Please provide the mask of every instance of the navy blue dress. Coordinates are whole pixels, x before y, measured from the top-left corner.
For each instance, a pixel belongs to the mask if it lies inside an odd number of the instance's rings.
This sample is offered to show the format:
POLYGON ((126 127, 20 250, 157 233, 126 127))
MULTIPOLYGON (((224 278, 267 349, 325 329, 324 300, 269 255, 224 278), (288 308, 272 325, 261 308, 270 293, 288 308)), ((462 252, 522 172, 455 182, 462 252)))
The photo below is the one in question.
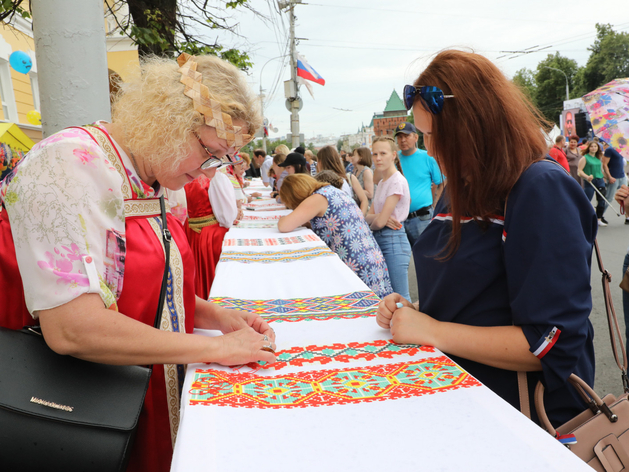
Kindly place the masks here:
POLYGON ((387 266, 383 255, 360 209, 348 194, 332 186, 328 185, 313 192, 324 196, 328 202, 328 208, 322 217, 316 217, 311 220, 312 229, 341 259, 346 265, 352 269, 373 292, 381 298, 393 292, 387 266))
MULTIPOLYGON (((514 324, 521 327, 533 353, 541 360, 543 371, 528 373, 530 397, 539 379, 546 386, 545 403, 549 418, 556 427, 587 408, 566 380, 573 372, 592 386, 594 381, 593 329, 589 317, 592 308, 590 278, 592 247, 598 227, 595 214, 581 187, 562 168, 551 162, 543 161, 534 164, 525 171, 509 195, 506 218, 497 215, 485 229, 474 220, 463 219, 460 248, 451 259, 439 262, 451 233, 451 217, 444 197, 437 205, 434 218, 413 248, 421 311, 439 320, 477 326, 505 326, 514 324)), ((505 400, 520 410, 516 372, 499 369, 465 359, 450 356, 459 364, 505 400)), ((531 410, 536 422, 535 408, 531 402, 531 410)))

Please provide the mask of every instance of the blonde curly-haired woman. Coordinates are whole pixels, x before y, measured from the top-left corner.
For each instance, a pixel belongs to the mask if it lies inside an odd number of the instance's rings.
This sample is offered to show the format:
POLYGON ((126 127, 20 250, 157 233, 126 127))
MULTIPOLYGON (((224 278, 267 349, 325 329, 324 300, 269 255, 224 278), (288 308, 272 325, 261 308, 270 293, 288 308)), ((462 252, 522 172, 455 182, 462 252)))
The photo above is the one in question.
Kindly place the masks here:
POLYGON ((0 313, 1 326, 15 329, 38 322, 52 351, 95 362, 124 365, 155 365, 128 470, 168 471, 179 418, 179 386, 185 363, 214 362, 231 365, 259 360, 274 362, 274 333, 262 318, 252 314, 224 309, 194 296, 194 262, 182 228, 169 213, 166 219, 172 236, 169 283, 169 299, 162 316, 161 330, 153 328, 164 268, 159 198, 166 188, 176 191, 200 175, 202 167, 214 171, 253 136, 260 124, 259 107, 240 70, 212 56, 198 57, 183 55, 178 60, 152 59, 142 64, 141 74, 123 86, 113 108, 113 121, 62 130, 37 144, 11 176, 0 185, 0 243, 3 249, 0 259, 0 283, 11 297, 3 297, 0 313), (222 331, 222 336, 208 337, 191 334, 194 327, 222 331))

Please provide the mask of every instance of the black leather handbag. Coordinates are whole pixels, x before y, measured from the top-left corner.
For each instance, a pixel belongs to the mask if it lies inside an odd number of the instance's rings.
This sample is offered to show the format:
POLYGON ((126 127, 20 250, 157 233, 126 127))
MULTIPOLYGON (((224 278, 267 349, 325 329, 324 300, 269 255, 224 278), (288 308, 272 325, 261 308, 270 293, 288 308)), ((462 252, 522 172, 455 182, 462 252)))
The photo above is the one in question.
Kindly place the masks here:
MULTIPOLYGON (((58 355, 48 347, 37 329, 27 328, 18 331, 0 328, 0 471, 65 471, 125 471, 129 457, 153 367, 108 365, 89 362, 69 356, 58 355)), ((161 203, 166 261, 159 302, 154 326, 159 328, 166 290, 170 251, 170 234, 166 225, 165 205, 162 196, 161 203)))

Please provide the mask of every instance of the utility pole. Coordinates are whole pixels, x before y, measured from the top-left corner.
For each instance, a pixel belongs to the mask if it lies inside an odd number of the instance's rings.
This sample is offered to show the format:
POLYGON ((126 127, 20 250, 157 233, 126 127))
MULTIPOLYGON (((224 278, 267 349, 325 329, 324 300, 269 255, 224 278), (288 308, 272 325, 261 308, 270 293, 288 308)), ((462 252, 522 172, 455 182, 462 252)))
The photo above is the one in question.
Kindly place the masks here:
POLYGON ((291 143, 293 148, 300 145, 299 111, 302 106, 302 102, 299 96, 297 78, 297 71, 295 28, 295 21, 294 8, 295 4, 301 4, 303 0, 286 0, 278 3, 281 9, 288 8, 290 27, 290 57, 291 77, 289 86, 285 88, 285 93, 287 100, 287 107, 291 113, 291 143))
MULTIPOLYGON (((262 81, 262 77, 264 69, 268 63, 274 60, 286 57, 288 55, 282 55, 270 59, 263 65, 260 74, 260 98, 261 112, 263 120, 263 126, 266 127, 269 123, 268 117, 265 117, 264 110, 264 101, 265 95, 263 94, 262 81)), ((262 133, 263 135, 263 150, 267 153, 267 138, 265 134, 263 129, 262 133)))
POLYGON ((542 66, 545 68, 560 72, 561 73, 564 75, 566 82, 566 87, 565 85, 566 91, 566 101, 570 100, 569 99, 569 80, 565 72, 560 69, 548 66, 542 66))
POLYGON ((40 89, 43 133, 44 138, 68 126, 90 123, 98 120, 111 120, 103 5, 102 0, 34 0, 31 5, 32 9, 34 37, 40 89))
POLYGON ((292 149, 300 145, 299 109, 299 99, 297 79, 296 71, 297 67, 295 41, 295 24, 294 5, 295 1, 291 0, 289 14, 290 24, 291 58, 291 79, 294 85, 295 94, 295 98, 291 103, 291 123, 292 145, 292 149))
POLYGON ((264 100, 265 96, 263 92, 262 85, 261 83, 260 86, 260 96, 259 94, 260 100, 261 113, 263 120, 263 127, 262 131, 263 143, 263 149, 266 154, 267 150, 267 139, 265 131, 265 129, 267 125, 268 117, 267 119, 264 115, 264 100))

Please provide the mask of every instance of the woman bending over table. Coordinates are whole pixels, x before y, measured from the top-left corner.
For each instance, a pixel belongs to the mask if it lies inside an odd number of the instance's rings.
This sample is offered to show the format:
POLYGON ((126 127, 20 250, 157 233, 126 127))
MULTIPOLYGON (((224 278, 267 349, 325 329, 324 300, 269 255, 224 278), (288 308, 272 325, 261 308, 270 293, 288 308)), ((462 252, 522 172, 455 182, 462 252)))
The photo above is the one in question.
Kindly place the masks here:
POLYGON ((530 400, 538 379, 546 386, 545 403, 551 422, 557 427, 587 408, 567 379, 573 372, 592 386, 594 379, 593 329, 588 317, 592 308, 590 278, 592 247, 597 231, 597 219, 579 184, 558 164, 544 159, 547 144, 540 130, 545 124, 540 114, 494 64, 479 54, 450 50, 439 53, 413 84, 405 87, 404 98, 407 109, 413 108, 416 126, 423 134, 427 152, 435 158, 448 179, 444 194, 436 206, 434 218, 413 248, 418 283, 419 311, 397 293, 386 297, 379 305, 377 323, 390 331, 395 342, 432 345, 443 351, 500 396, 519 410, 517 371, 527 371, 530 400))
POLYGON ((380 297, 390 294, 392 290, 390 279, 385 260, 360 210, 346 193, 326 183, 319 182, 307 174, 294 174, 286 177, 280 191, 280 196, 287 208, 295 210, 288 215, 281 217, 278 222, 279 232, 289 232, 310 221, 313 230, 332 250, 338 254, 342 261, 356 273, 370 289, 380 297))
POLYGON ((155 363, 128 469, 132 471, 168 471, 179 421, 180 379, 184 364, 202 362, 234 365, 259 360, 274 362, 276 356, 262 349, 275 348, 273 331, 261 317, 247 312, 227 310, 194 296, 194 261, 183 229, 169 212, 166 219, 172 236, 169 288, 173 303, 165 303, 160 330, 153 328, 164 270, 160 202, 165 187, 176 191, 199 176, 203 167, 213 172, 248 141, 260 125, 259 106, 242 73, 233 66, 213 56, 194 57, 182 54, 177 61, 156 58, 143 62, 141 74, 125 84, 113 107, 113 123, 99 122, 89 126, 64 129, 38 143, 0 187, 0 246, 0 283, 11 296, 1 297, 0 325, 14 329, 38 322, 52 351, 99 363, 126 365, 150 365, 155 363), (222 331, 223 336, 209 337, 191 334, 194 327, 222 331), (203 115, 198 110, 222 110, 221 115, 203 115))

